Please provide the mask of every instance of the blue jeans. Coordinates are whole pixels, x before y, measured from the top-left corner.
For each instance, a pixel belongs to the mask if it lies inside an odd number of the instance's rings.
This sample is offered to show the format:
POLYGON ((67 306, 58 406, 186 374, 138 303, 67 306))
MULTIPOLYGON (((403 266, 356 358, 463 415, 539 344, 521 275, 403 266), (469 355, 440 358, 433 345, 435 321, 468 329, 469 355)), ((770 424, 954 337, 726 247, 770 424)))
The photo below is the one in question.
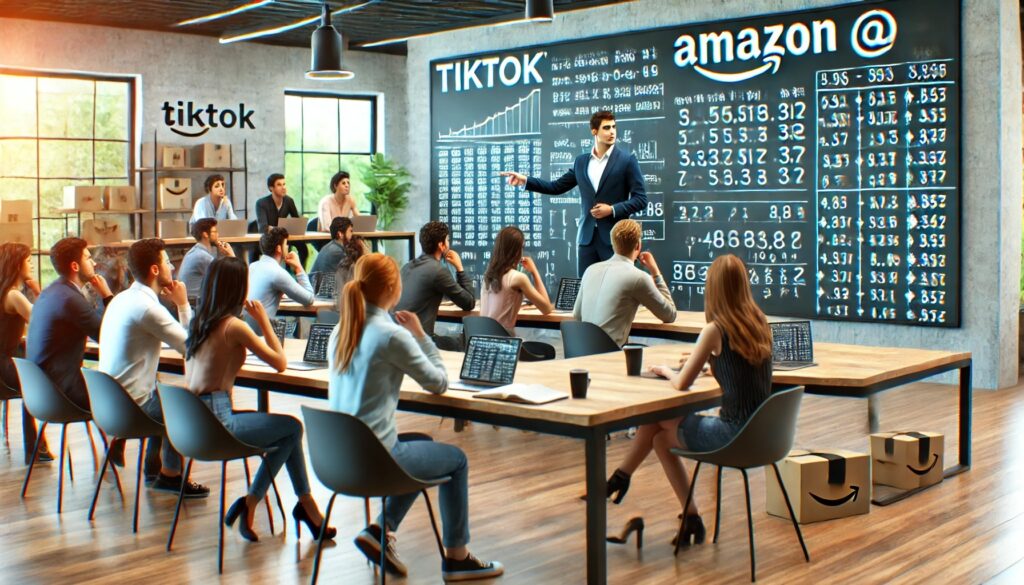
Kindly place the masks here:
POLYGON ((234 436, 241 441, 258 447, 275 449, 267 453, 253 480, 248 494, 260 500, 266 495, 272 480, 283 465, 287 468, 296 496, 310 495, 310 489, 302 443, 303 428, 300 422, 292 416, 255 412, 233 412, 231 398, 227 392, 222 391, 200 396, 215 415, 234 436))
POLYGON ((728 444, 738 433, 743 425, 725 421, 717 416, 704 415, 695 413, 686 416, 679 427, 678 434, 682 442, 688 450, 696 452, 707 452, 714 451, 728 444))
MULTIPOLYGON (((413 478, 424 480, 451 477, 449 481, 440 485, 440 505, 443 528, 443 543, 446 548, 453 548, 467 545, 469 541, 468 512, 468 461, 462 450, 452 445, 430 441, 415 440, 397 443, 390 452, 399 465, 413 478)), ((386 523, 389 531, 395 532, 419 494, 414 493, 386 498, 386 523)), ((377 524, 381 524, 384 520, 378 516, 377 524)))
MULTIPOLYGON (((168 439, 159 437, 151 437, 147 440, 146 463, 155 460, 159 449, 161 463, 164 468, 172 472, 170 475, 180 475, 182 468, 181 456, 173 448, 168 439)), ((161 404, 158 393, 154 391, 145 402, 140 405, 141 409, 151 418, 163 425, 164 421, 161 404)))

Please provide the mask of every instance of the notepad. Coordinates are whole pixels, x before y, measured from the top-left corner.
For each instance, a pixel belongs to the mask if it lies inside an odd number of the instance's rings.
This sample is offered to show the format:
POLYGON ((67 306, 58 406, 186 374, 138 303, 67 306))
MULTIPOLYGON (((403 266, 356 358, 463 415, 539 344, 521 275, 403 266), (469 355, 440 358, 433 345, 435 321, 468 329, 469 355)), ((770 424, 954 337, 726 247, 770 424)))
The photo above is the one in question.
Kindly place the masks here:
POLYGON ((568 398, 568 394, 550 388, 540 384, 520 384, 517 383, 481 391, 474 394, 474 398, 479 398, 535 405, 544 404, 568 398))

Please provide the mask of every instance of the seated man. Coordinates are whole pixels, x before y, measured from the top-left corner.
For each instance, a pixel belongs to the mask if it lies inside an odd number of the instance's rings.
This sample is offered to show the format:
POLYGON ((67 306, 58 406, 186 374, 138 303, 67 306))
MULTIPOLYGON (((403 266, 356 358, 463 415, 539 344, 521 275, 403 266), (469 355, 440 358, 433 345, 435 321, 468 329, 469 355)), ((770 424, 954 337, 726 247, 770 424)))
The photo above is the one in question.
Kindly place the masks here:
POLYGON ((611 232, 614 255, 610 259, 593 264, 584 273, 574 308, 574 319, 599 325, 620 347, 626 343, 639 306, 643 305, 666 324, 676 320, 676 310, 672 296, 651 252, 641 252, 641 227, 635 220, 625 219, 616 223, 611 232), (649 274, 633 265, 638 258, 649 274))
POLYGON ((34 305, 27 335, 27 358, 41 368, 60 391, 81 408, 89 411, 89 400, 81 370, 87 336, 99 341, 102 309, 96 311, 83 294, 83 289, 88 283, 102 300, 103 307, 110 303, 112 296, 104 278, 95 273, 95 266, 85 240, 73 236, 59 241, 50 248, 50 260, 60 277, 43 290, 34 305))
MULTIPOLYGON (((258 233, 266 233, 269 228, 279 226, 279 218, 301 218, 294 201, 287 193, 287 187, 284 175, 275 172, 267 178, 268 195, 258 200, 255 205, 258 233)), ((300 261, 305 267, 308 250, 305 242, 298 242, 296 246, 300 261)))
MULTIPOLYGON (((172 280, 172 268, 163 240, 153 238, 134 242, 128 251, 128 264, 135 281, 129 288, 115 296, 108 306, 103 319, 99 343, 100 356, 98 369, 116 379, 150 417, 162 424, 163 418, 159 396, 156 391, 157 373, 162 343, 166 343, 181 354, 185 353, 186 328, 193 314, 188 303, 185 284, 172 280), (164 295, 177 307, 178 321, 159 303, 159 295, 164 295)), ((178 494, 184 481, 184 497, 205 497, 209 495, 209 488, 182 478, 182 460, 166 439, 155 437, 149 439, 146 464, 150 466, 159 450, 161 467, 147 470, 147 483, 151 482, 153 489, 178 494)), ((124 440, 118 439, 111 446, 110 459, 116 464, 124 466, 124 440)))
POLYGON ((331 272, 335 270, 340 262, 346 255, 345 246, 353 238, 353 225, 351 219, 344 217, 335 217, 330 224, 331 241, 321 249, 312 267, 312 272, 331 272))
POLYGON ((396 309, 416 313, 426 333, 432 337, 440 350, 462 351, 462 338, 449 336, 435 336, 434 329, 439 306, 443 298, 448 298, 463 310, 468 311, 473 309, 476 302, 471 279, 465 274, 460 257, 449 245, 449 228, 444 222, 432 221, 424 225, 418 234, 423 254, 401 268, 402 293, 396 309), (447 267, 442 264, 442 259, 455 268, 455 278, 447 267))
POLYGON ((204 218, 193 223, 191 227, 191 235, 197 242, 185 255, 179 271, 181 281, 185 284, 188 297, 195 298, 199 295, 202 283, 210 264, 219 256, 234 256, 234 250, 227 244, 218 240, 217 220, 212 218, 204 218))
MULTIPOLYGON (((260 238, 261 258, 250 265, 248 299, 261 301, 269 318, 273 319, 277 313, 282 295, 305 306, 312 305, 316 299, 309 279, 295 252, 288 252, 288 233, 285 228, 273 227, 260 238), (295 273, 294 279, 281 265, 282 259, 295 273)), ((256 325, 247 314, 246 318, 252 325, 256 325)))
POLYGON ((224 177, 218 174, 214 174, 207 177, 204 182, 205 196, 196 201, 191 219, 190 224, 204 218, 225 219, 233 220, 238 219, 233 209, 231 201, 227 196, 224 177))

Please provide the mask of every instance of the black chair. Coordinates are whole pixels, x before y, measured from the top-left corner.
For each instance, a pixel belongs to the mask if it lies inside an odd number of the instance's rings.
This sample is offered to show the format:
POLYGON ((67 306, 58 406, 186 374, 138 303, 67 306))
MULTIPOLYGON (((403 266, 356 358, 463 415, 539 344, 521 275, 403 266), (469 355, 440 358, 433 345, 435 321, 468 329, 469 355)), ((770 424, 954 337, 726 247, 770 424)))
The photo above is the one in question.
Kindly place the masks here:
POLYGON ((560 323, 560 330, 564 348, 565 359, 603 353, 617 352, 621 350, 617 343, 602 329, 598 326, 588 322, 582 321, 567 320, 560 323))
MULTIPOLYGON (((317 477, 332 493, 322 526, 327 528, 337 494, 363 498, 380 497, 384 515, 388 497, 418 492, 423 493, 440 555, 444 559, 444 551, 427 489, 447 482, 448 478, 433 480, 420 480, 409 476, 393 458, 376 436, 360 419, 344 413, 316 409, 303 405, 302 410, 305 423, 311 464, 317 477)), ((322 530, 318 540, 318 546, 313 569, 312 584, 317 581, 325 530, 322 530)), ((381 584, 386 584, 385 558, 387 546, 381 550, 381 584)), ((387 541, 387 527, 382 525, 382 543, 387 541)))
MULTIPOLYGON (((319 224, 319 217, 312 217, 307 224, 307 232, 318 232, 319 224)), ((310 240, 309 242, 318 253, 330 240, 310 240)))
MULTIPOLYGON (((786 457, 793 445, 803 388, 798 387, 774 393, 760 405, 733 440, 719 449, 709 452, 694 452, 681 449, 672 449, 673 454, 697 461, 684 510, 689 510, 701 463, 707 463, 718 466, 715 527, 713 542, 717 543, 720 521, 721 499, 721 471, 723 467, 739 469, 743 475, 746 498, 751 569, 751 581, 756 581, 755 564, 755 550, 748 475, 748 469, 771 465, 781 488, 789 513, 806 561, 810 562, 809 555, 776 462, 786 457)), ((675 553, 679 551, 686 522, 685 512, 676 538, 675 553)))
MULTIPOLYGON (((62 498, 65 454, 68 454, 68 477, 73 482, 73 470, 66 440, 67 426, 73 423, 84 423, 91 441, 91 430, 89 424, 92 419, 91 413, 80 408, 55 387, 47 375, 35 363, 23 358, 14 358, 25 407, 32 416, 42 422, 37 437, 21 492, 21 498, 25 497, 46 426, 50 423, 61 425, 60 456, 58 484, 57 509, 59 515, 62 510, 62 498)), ((119 491, 121 491, 119 475, 114 471, 119 491)), ((101 433, 105 450, 107 446, 106 437, 101 433)))
MULTIPOLYGON (((185 389, 158 383, 158 391, 162 405, 167 436, 176 451, 188 459, 183 477, 189 477, 193 461, 221 461, 221 480, 219 524, 218 571, 223 574, 223 552, 226 474, 228 461, 257 456, 262 457, 271 450, 254 446, 241 442, 225 428, 203 401, 185 389)), ((183 499, 183 490, 179 495, 166 549, 171 550, 183 499)))
POLYGON ((336 310, 322 308, 317 310, 316 315, 316 323, 321 324, 334 325, 338 324, 340 320, 340 315, 336 310))
MULTIPOLYGON (((164 435, 164 426, 145 413, 135 401, 115 379, 100 371, 88 368, 82 368, 91 405, 93 418, 100 429, 108 435, 126 440, 139 439, 139 448, 133 521, 133 532, 138 533, 139 504, 145 445, 148 438, 164 435)), ((88 515, 89 521, 93 520, 100 490, 109 459, 109 447, 105 453, 88 515)))
POLYGON ((247 233, 252 234, 259 234, 258 222, 255 219, 247 224, 247 233))
MULTIPOLYGON (((492 318, 483 316, 465 316, 463 320, 463 346, 468 348, 468 342, 470 337, 483 335, 501 337, 512 337, 509 333, 499 322, 492 318)), ((521 347, 519 359, 523 361, 543 361, 555 358, 555 351, 553 347, 545 343, 525 341, 521 347)))

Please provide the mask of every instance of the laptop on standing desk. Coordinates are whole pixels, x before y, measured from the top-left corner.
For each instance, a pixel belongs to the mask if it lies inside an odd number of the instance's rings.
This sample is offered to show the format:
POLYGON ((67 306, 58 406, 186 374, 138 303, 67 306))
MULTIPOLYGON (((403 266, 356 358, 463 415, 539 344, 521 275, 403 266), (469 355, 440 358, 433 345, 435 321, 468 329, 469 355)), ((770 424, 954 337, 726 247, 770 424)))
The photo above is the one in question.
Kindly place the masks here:
POLYGON ((810 321, 773 322, 769 324, 772 335, 772 350, 773 370, 780 371, 794 370, 817 365, 813 360, 813 346, 810 321))
POLYGON ((351 219, 353 226, 353 231, 357 233, 365 233, 377 231, 377 215, 360 215, 358 216, 353 216, 351 219))
POLYGON ((307 219, 302 217, 294 218, 279 218, 278 223, 278 227, 282 227, 286 229, 290 237, 295 236, 300 236, 305 235, 307 229, 308 221, 307 219))
POLYGON ((475 392, 513 383, 520 350, 523 340, 516 337, 474 336, 469 338, 460 373, 460 379, 449 383, 449 389, 475 392))

